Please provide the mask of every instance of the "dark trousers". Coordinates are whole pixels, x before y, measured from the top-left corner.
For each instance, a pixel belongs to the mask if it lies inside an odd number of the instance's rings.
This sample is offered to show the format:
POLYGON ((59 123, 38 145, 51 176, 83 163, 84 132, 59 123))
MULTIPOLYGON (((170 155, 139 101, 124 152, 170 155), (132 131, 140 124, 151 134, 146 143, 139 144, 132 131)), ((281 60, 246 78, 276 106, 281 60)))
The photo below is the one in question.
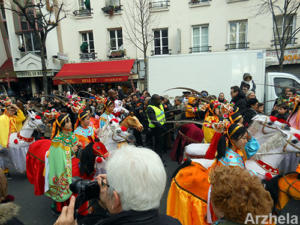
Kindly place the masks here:
POLYGON ((136 145, 139 146, 143 146, 143 143, 142 136, 141 132, 140 132, 135 129, 133 131, 133 135, 135 136, 136 140, 136 145))
POLYGON ((154 139, 154 150, 161 158, 162 156, 165 145, 165 136, 163 136, 164 132, 164 129, 160 127, 154 127, 156 128, 151 128, 151 132, 152 136, 154 139))

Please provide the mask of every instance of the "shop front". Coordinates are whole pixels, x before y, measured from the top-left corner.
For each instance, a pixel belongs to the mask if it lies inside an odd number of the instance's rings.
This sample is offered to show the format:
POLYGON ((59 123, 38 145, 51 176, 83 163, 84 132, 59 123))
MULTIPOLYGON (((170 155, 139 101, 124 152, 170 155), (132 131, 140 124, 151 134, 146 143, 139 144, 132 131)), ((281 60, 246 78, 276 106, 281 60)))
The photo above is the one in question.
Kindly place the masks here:
POLYGON ((132 71, 135 60, 113 60, 115 61, 92 62, 82 63, 64 64, 62 68, 58 73, 53 79, 54 85, 62 85, 62 90, 69 90, 74 88, 76 91, 83 90, 88 91, 86 90, 92 89, 96 93, 101 93, 102 90, 107 90, 111 88, 115 88, 120 85, 124 91, 131 89, 136 88, 138 77, 138 75, 132 73, 132 71))

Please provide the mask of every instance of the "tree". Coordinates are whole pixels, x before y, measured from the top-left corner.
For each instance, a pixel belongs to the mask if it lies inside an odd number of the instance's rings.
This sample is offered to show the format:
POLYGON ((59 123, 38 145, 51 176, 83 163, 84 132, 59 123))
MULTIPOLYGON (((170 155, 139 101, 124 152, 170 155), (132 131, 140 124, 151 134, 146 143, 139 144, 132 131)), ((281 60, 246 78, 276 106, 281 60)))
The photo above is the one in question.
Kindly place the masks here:
POLYGON ((154 39, 152 28, 154 21, 153 16, 150 11, 150 0, 132 0, 130 5, 129 2, 126 9, 125 8, 126 21, 124 21, 124 25, 125 29, 128 39, 138 50, 142 52, 143 56, 145 75, 145 87, 148 88, 148 62, 147 60, 149 45, 154 39))
POLYGON ((283 69, 283 64, 285 59, 284 57, 285 51, 288 45, 294 43, 295 37, 300 30, 300 26, 294 28, 294 20, 296 20, 297 12, 299 12, 300 4, 300 0, 261 0, 260 8, 259 10, 259 14, 271 13, 273 24, 273 34, 275 50, 276 52, 280 70, 281 72, 283 69))
POLYGON ((38 42, 41 47, 41 61, 43 77, 43 89, 45 94, 48 95, 47 74, 47 64, 46 66, 47 55, 46 42, 48 34, 55 28, 59 25, 59 22, 66 18, 66 12, 64 9, 64 3, 59 0, 6 0, 11 2, 5 5, 6 9, 10 10, 21 18, 23 18, 27 21, 29 25, 36 37, 38 42))

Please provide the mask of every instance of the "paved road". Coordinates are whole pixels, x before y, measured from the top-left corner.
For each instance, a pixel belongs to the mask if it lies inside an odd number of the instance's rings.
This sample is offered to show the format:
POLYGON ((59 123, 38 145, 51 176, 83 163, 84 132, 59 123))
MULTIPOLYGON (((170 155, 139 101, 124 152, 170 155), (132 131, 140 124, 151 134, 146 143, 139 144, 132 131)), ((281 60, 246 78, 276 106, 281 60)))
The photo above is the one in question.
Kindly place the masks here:
MULTIPOLYGON (((33 186, 28 181, 25 175, 17 174, 12 174, 13 179, 8 182, 8 189, 10 194, 14 195, 16 199, 15 201, 21 208, 20 213, 18 218, 26 225, 53 225, 57 217, 53 215, 50 209, 51 200, 44 196, 35 196, 33 186)), ((166 163, 167 167, 166 168, 168 176, 168 185, 166 190, 168 190, 170 183, 170 178, 173 172, 177 167, 177 163, 172 162, 167 156, 164 156, 166 163)), ((167 191, 166 191, 162 199, 160 211, 164 213, 166 209, 166 205, 167 191)))

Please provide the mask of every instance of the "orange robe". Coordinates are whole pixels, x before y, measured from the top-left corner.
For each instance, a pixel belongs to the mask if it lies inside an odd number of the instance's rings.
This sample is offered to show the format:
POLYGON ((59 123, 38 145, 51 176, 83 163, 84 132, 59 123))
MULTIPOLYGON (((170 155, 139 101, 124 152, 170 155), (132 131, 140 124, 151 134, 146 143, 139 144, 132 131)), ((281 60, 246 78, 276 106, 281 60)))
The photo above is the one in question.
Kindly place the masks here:
MULTIPOLYGON (((167 215, 168 215, 177 219, 184 225, 204 225, 208 224, 206 219, 207 215, 207 211, 208 191, 210 186, 208 176, 209 170, 208 170, 199 164, 192 161, 189 166, 182 168, 172 180, 168 195, 167 206, 167 215)), ((213 216, 213 220, 216 220, 215 216, 213 216)))

